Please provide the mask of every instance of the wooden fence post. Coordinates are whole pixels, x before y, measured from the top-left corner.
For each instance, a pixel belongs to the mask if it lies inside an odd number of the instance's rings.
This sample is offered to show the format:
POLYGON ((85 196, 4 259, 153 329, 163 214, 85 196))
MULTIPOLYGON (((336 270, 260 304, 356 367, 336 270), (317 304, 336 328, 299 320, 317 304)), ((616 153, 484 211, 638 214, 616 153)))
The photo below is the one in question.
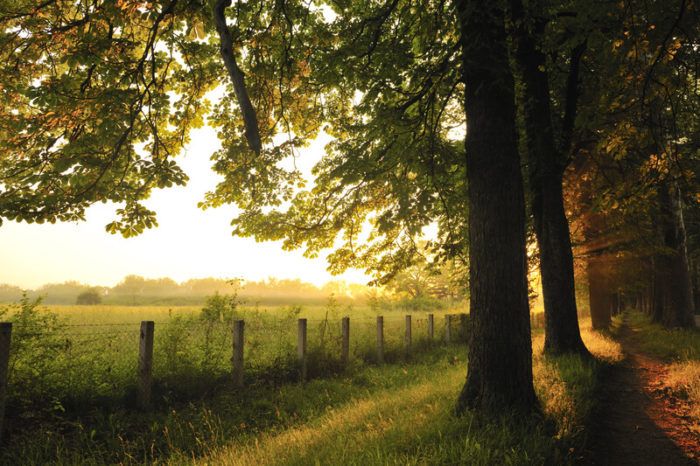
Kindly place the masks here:
POLYGON ((142 321, 140 331, 139 357, 138 374, 139 404, 142 410, 149 409, 151 404, 152 375, 153 355, 154 329, 154 321, 142 321))
POLYGON ((406 354, 410 353, 412 342, 412 322, 411 315, 405 315, 405 335, 404 348, 406 354))
POLYGON ((452 343, 451 342, 451 317, 453 317, 449 314, 445 314, 445 342, 448 344, 452 343))
POLYGON ((233 324, 233 355, 232 359, 233 379, 235 385, 239 387, 243 386, 244 362, 244 329, 245 325, 244 320, 235 320, 233 324))
POLYGON ((461 338, 463 342, 467 342, 468 340, 469 329, 468 328, 468 315, 465 313, 461 313, 460 316, 460 328, 461 338))
POLYGON ((350 317, 343 317, 341 323, 342 342, 341 343, 341 360, 344 366, 348 363, 349 357, 350 330, 350 317))
POLYGON ((427 329, 428 334, 428 338, 432 341, 434 337, 434 316, 431 312, 431 314, 428 314, 427 329))
POLYGON ((384 325, 383 316, 378 316, 377 319, 377 362, 381 365, 384 361, 384 336, 383 327, 384 325))
POLYGON ((10 350, 12 327, 12 323, 2 322, 0 325, 0 441, 2 438, 2 432, 4 421, 5 406, 7 394, 8 374, 10 350))
POLYGON ((298 320, 298 358, 300 366, 300 379, 302 382, 306 380, 307 376, 307 319, 303 318, 298 320))

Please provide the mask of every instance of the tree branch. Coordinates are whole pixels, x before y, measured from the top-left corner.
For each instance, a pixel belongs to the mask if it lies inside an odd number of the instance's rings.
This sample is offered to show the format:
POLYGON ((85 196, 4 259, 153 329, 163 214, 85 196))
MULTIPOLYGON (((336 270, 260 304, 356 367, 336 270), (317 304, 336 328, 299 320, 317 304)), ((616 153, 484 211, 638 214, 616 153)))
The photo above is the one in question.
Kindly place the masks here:
POLYGON ((579 87, 580 63, 587 46, 587 40, 572 48, 566 86, 566 91, 565 112, 563 117, 562 130, 562 149, 566 155, 570 152, 574 126, 575 122, 578 104, 578 99, 580 94, 579 87))
POLYGON ((244 75, 237 63, 234 55, 233 40, 229 29, 226 23, 225 9, 231 5, 231 0, 217 0, 213 9, 213 13, 217 32, 220 39, 220 52, 232 83, 243 117, 245 126, 245 135, 251 149, 258 155, 261 150, 261 142, 256 112, 249 97, 245 83, 244 75))

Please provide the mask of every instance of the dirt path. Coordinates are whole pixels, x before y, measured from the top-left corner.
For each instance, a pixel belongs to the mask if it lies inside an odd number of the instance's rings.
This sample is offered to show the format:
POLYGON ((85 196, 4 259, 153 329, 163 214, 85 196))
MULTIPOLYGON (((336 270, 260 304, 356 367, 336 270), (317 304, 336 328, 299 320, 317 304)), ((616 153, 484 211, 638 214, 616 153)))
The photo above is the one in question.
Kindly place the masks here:
POLYGON ((624 325, 619 338, 626 356, 621 364, 611 367, 605 375, 601 410, 591 438, 591 455, 585 463, 592 465, 616 465, 655 466, 700 465, 700 437, 688 429, 683 421, 681 402, 660 389, 667 371, 666 365, 661 361, 642 354, 636 347, 632 335, 634 330, 624 325))

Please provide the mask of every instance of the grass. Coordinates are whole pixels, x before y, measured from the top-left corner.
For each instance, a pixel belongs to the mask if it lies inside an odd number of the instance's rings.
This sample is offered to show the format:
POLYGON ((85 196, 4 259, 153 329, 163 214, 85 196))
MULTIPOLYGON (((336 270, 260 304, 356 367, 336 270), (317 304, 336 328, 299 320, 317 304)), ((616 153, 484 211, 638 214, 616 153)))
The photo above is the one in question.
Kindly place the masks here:
MULTIPOLYGON (((537 350, 533 368, 537 392, 549 424, 554 426, 554 436, 545 423, 518 422, 508 418, 486 422, 467 415, 456 419, 451 413, 456 397, 464 381, 464 362, 441 358, 416 372, 410 386, 388 387, 373 396, 350 400, 340 408, 332 409, 315 419, 248 439, 235 440, 194 462, 204 464, 244 465, 249 464, 279 464, 292 465, 315 464, 563 464, 573 462, 578 458, 584 440, 583 426, 594 405, 594 395, 597 385, 596 366, 583 363, 578 357, 546 358, 537 350)), ((619 361, 622 356, 619 346, 609 338, 584 330, 585 341, 597 356, 609 361, 619 361)), ((544 337, 535 335, 535 347, 541 349, 544 337)))
MULTIPOLYGON (((238 309, 236 315, 246 318, 247 386, 239 390, 228 383, 230 315, 213 322, 203 321, 197 309, 78 307, 62 307, 55 310, 70 323, 84 326, 58 328, 58 341, 81 329, 88 329, 81 338, 93 338, 83 358, 64 358, 65 347, 58 348, 42 376, 45 389, 26 394, 25 405, 17 392, 8 409, 11 424, 0 459, 1 463, 46 464, 133 464, 148 463, 171 464, 520 464, 567 463, 577 459, 585 438, 583 427, 593 408, 597 379, 597 366, 582 363, 578 358, 546 358, 541 355, 542 331, 534 333, 534 377, 546 421, 501 419, 487 421, 452 415, 453 404, 465 378, 467 352, 464 345, 431 345, 419 338, 425 334, 425 314, 413 313, 415 352, 406 359, 402 351, 403 313, 385 314, 388 365, 373 364, 374 322, 377 311, 356 308, 351 315, 352 365, 344 371, 335 364, 336 325, 329 325, 349 310, 327 306, 310 309, 238 309), (151 412, 141 413, 129 406, 129 398, 133 392, 138 329, 132 324, 120 335, 121 324, 145 319, 156 320, 156 405, 151 412), (308 317, 314 379, 304 384, 295 383, 293 320, 302 315, 308 317), (102 340, 112 341, 111 346, 100 346, 102 340)), ((603 360, 614 361, 622 357, 615 342, 599 334, 583 330, 587 346, 603 360)), ((436 313, 436 339, 443 328, 442 313, 436 313)))
POLYGON ((652 323, 648 316, 639 312, 628 312, 625 317, 627 323, 634 332, 633 339, 644 352, 666 360, 674 360, 678 361, 689 360, 700 360, 700 332, 697 328, 689 329, 667 329, 660 325, 652 323))
MULTIPOLYGON (((13 366, 8 408, 10 414, 34 412, 44 417, 47 405, 54 411, 88 409, 93 406, 133 405, 135 401, 139 337, 139 320, 155 320, 154 363, 154 394, 166 403, 176 399, 188 399, 205 393, 228 377, 231 371, 233 319, 245 319, 245 370, 250 381, 282 383, 297 376, 296 349, 296 320, 302 316, 308 319, 308 343, 310 375, 314 376, 336 371, 340 361, 340 320, 343 315, 351 315, 351 351, 352 365, 373 360, 375 356, 376 315, 385 314, 385 357, 390 361, 402 357, 404 314, 400 312, 381 312, 367 308, 343 308, 331 302, 326 306, 304 308, 292 306, 271 308, 244 307, 217 309, 216 313, 206 313, 195 307, 172 308, 152 306, 138 307, 116 306, 54 306, 45 311, 34 309, 32 317, 15 323, 13 334, 13 366), (45 320, 50 316, 54 316, 51 326, 45 320)), ((421 346, 427 334, 427 312, 415 312, 412 324, 415 344, 421 346)), ((442 339, 444 330, 443 316, 447 311, 435 312, 435 338, 442 339)))
POLYGON ((663 382, 665 387, 678 397, 689 400, 690 408, 690 415, 695 425, 700 424, 700 331, 696 329, 667 329, 658 324, 652 323, 647 315, 636 312, 628 312, 625 316, 627 323, 633 332, 633 338, 636 344, 646 353, 670 362, 667 377, 663 382))

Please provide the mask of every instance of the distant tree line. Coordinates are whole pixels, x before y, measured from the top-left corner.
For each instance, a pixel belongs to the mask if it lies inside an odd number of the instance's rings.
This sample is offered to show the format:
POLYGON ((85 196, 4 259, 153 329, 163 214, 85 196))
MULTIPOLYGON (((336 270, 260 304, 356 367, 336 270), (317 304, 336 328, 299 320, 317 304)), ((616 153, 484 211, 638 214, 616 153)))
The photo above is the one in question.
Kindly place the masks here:
MULTIPOLYGON (((42 296, 46 304, 77 304, 154 305, 158 304, 171 305, 203 304, 208 296, 219 294, 223 295, 236 293, 247 304, 287 304, 291 303, 322 304, 332 295, 341 302, 370 302, 384 305, 400 303, 405 308, 440 307, 443 301, 458 302, 465 297, 455 286, 450 287, 446 273, 430 272, 425 269, 416 268, 397 277, 388 288, 369 287, 365 285, 332 280, 321 287, 298 279, 284 279, 270 278, 259 281, 230 280, 218 278, 202 278, 192 279, 179 283, 170 278, 147 278, 136 275, 129 275, 113 287, 89 285, 75 281, 47 284, 33 290, 27 290, 30 297, 42 296)), ((20 287, 7 284, 0 284, 0 302, 19 302, 24 290, 20 287)))

